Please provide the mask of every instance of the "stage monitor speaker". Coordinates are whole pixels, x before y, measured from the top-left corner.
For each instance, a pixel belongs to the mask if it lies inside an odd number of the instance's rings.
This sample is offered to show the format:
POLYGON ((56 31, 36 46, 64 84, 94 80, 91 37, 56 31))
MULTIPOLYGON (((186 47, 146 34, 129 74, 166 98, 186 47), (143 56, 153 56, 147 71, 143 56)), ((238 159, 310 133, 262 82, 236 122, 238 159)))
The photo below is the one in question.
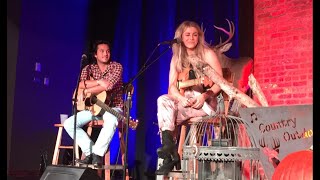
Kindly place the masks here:
POLYGON ((77 167, 63 166, 57 166, 51 165, 53 166, 47 166, 43 174, 42 175, 40 180, 101 180, 96 171, 90 168, 77 167))

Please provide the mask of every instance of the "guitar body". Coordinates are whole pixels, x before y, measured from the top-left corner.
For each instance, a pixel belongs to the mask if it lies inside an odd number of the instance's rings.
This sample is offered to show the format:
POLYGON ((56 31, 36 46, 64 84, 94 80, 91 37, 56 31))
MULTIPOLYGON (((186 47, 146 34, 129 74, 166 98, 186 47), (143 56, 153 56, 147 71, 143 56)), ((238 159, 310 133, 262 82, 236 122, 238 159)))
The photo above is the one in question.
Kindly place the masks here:
MULTIPOLYGON (((127 118, 115 110, 110 107, 112 96, 114 94, 108 95, 107 91, 103 91, 100 93, 96 95, 96 94, 89 93, 85 94, 84 91, 85 89, 80 88, 79 87, 77 91, 75 90, 73 94, 73 99, 72 103, 77 102, 77 110, 79 111, 86 110, 90 110, 93 116, 104 115, 104 112, 108 112, 112 114, 122 121, 127 123, 127 118), (77 92, 77 97, 77 99, 75 96, 77 92)), ((129 127, 135 131, 138 125, 138 120, 135 120, 130 117, 129 116, 128 123, 129 127)), ((128 87, 127 88, 128 92, 130 91, 131 95, 133 92, 133 87, 132 85, 128 87)))
MULTIPOLYGON (((84 94, 84 89, 79 88, 78 91, 78 95, 77 93, 78 98, 77 105, 77 110, 79 111, 86 110, 90 110, 93 115, 96 116, 104 113, 104 110, 99 106, 95 104, 91 104, 87 102, 89 102, 92 95, 91 93, 84 94)), ((108 92, 104 91, 96 95, 95 96, 101 101, 109 104, 107 100, 107 93, 108 92)), ((75 90, 73 95, 73 99, 75 99, 76 90, 75 90)))
MULTIPOLYGON (((116 111, 107 105, 111 102, 107 95, 107 94, 106 90, 96 95, 89 93, 85 95, 84 94, 84 89, 83 89, 78 88, 78 99, 82 99, 81 100, 77 102, 77 108, 79 111, 84 110, 90 110, 93 116, 101 115, 105 112, 108 112, 112 114, 122 121, 126 120, 126 117, 116 111)), ((136 130, 136 129, 138 125, 138 120, 135 120, 130 117, 128 122, 131 129, 136 130)), ((73 95, 73 96, 75 100, 75 96, 76 90, 73 95)))
MULTIPOLYGON (((210 87, 214 84, 207 76, 201 77, 197 79, 195 75, 195 72, 190 69, 191 68, 187 68, 182 71, 182 72, 178 74, 178 77, 177 86, 181 95, 184 95, 185 91, 188 88, 193 86, 202 84, 205 88, 210 87)), ((204 102, 203 106, 202 107, 203 111, 210 115, 215 113, 214 111, 207 102, 204 102)), ((200 92, 194 91, 195 96, 197 96, 201 94, 200 92)))
POLYGON ((185 89, 188 87, 181 87, 181 86, 183 82, 187 82, 188 79, 189 81, 189 73, 191 69, 189 68, 185 68, 183 71, 178 74, 178 79, 177 83, 178 89, 181 95, 182 94, 183 96, 185 89))

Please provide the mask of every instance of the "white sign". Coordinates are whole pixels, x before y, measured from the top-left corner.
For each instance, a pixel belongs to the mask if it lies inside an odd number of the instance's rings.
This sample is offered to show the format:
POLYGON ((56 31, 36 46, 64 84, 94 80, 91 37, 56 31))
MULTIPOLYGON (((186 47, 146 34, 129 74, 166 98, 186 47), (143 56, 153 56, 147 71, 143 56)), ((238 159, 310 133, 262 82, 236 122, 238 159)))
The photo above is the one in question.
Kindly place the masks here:
POLYGON ((310 148, 313 144, 313 105, 295 105, 293 106, 283 106, 267 107, 245 108, 240 108, 239 111, 241 117, 246 123, 247 128, 253 133, 253 139, 260 149, 261 162, 267 178, 271 180, 275 168, 272 163, 268 159, 270 158, 264 153, 263 148, 265 147, 278 152, 278 157, 280 161, 289 154, 293 152, 310 148))

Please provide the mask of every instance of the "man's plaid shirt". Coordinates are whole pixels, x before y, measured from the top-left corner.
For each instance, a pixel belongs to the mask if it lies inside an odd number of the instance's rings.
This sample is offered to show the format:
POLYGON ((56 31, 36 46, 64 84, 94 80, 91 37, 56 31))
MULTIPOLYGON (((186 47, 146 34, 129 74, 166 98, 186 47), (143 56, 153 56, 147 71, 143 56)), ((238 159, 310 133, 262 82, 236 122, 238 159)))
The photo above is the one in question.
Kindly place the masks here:
POLYGON ((84 67, 81 73, 80 81, 87 80, 91 78, 95 80, 106 79, 110 84, 111 89, 106 91, 108 96, 112 96, 113 101, 112 102, 111 107, 118 107, 122 109, 123 107, 123 92, 122 88, 123 84, 122 79, 123 68, 121 64, 117 62, 113 61, 110 61, 107 66, 106 70, 102 73, 97 64, 90 64, 84 67))

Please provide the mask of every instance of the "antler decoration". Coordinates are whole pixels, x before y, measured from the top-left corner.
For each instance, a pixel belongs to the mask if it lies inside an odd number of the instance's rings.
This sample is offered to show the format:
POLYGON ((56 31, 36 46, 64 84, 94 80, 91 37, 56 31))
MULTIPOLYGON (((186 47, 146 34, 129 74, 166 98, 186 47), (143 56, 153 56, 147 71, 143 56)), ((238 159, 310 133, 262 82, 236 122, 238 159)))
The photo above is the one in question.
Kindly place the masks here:
POLYGON ((273 140, 273 144, 272 148, 279 153, 280 141, 278 138, 272 138, 273 140))
POLYGON ((234 35, 235 29, 234 24, 233 22, 228 20, 229 19, 226 19, 228 23, 229 27, 230 30, 228 31, 221 27, 216 26, 214 25, 215 28, 222 31, 227 34, 229 38, 225 41, 223 43, 220 36, 220 43, 214 47, 219 48, 226 44, 231 40, 234 35))
MULTIPOLYGON (((272 149, 278 152, 279 154, 280 140, 277 138, 273 138, 272 136, 272 149)), ((259 140, 259 145, 264 148, 264 147, 268 147, 268 145, 266 143, 264 138, 263 138, 259 140)))
POLYGON ((260 145, 263 149, 264 154, 268 156, 268 159, 273 165, 275 169, 280 162, 279 158, 278 157, 280 144, 280 140, 278 139, 272 138, 273 140, 273 146, 272 148, 274 149, 271 149, 267 146, 264 138, 260 139, 259 142, 260 145))
POLYGON ((265 139, 263 138, 259 140, 259 145, 264 148, 265 147, 267 147, 265 141, 265 139))

